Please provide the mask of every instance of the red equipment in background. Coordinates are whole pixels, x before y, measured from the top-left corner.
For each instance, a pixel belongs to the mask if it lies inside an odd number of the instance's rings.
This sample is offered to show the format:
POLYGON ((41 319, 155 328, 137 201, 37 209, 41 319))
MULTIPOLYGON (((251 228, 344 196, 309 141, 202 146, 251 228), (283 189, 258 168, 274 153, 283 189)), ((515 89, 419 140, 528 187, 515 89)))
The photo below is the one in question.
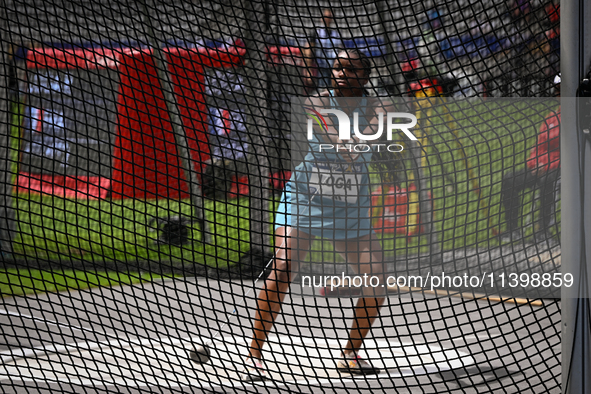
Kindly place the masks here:
POLYGON ((415 185, 411 184, 408 189, 397 187, 399 186, 386 186, 385 191, 380 185, 372 194, 372 226, 377 233, 404 235, 408 237, 419 234, 420 226, 419 203, 415 185))
MULTIPOLYGON (((27 53, 27 69, 117 69, 119 76, 119 85, 116 109, 116 129, 112 131, 116 134, 114 148, 112 152, 111 198, 188 198, 188 190, 184 175, 178 163, 176 145, 160 85, 156 76, 151 50, 130 48, 114 50, 99 48, 67 49, 47 48, 33 48, 27 53)), ((190 150, 197 171, 201 172, 201 164, 209 158, 209 149, 204 90, 204 67, 226 68, 241 65, 246 50, 238 45, 226 48, 165 48, 170 73, 190 150)), ((108 181, 91 174, 66 176, 43 176, 43 185, 35 186, 24 178, 19 183, 19 189, 46 192, 51 191, 59 196, 64 188, 64 179, 81 178, 75 182, 69 181, 67 188, 77 185, 83 188, 76 195, 91 193, 88 184, 106 185, 108 181)), ((96 197, 103 197, 105 193, 98 193, 96 197)))
POLYGON ((424 78, 409 84, 409 95, 413 97, 432 97, 441 96, 443 93, 443 88, 439 80, 435 78, 424 78))
MULTIPOLYGON (((151 50, 131 50, 121 55, 119 69, 121 75, 117 110, 118 128, 117 139, 115 143, 112 180, 112 198, 188 198, 188 190, 184 175, 178 163, 176 145, 169 118, 154 66, 151 50)), ((170 48, 165 50, 170 66, 169 70, 175 89, 176 99, 196 171, 201 172, 201 166, 209 157, 209 149, 204 90, 204 67, 231 67, 241 63, 244 55, 244 48, 233 47, 227 50, 213 49, 188 49, 170 48)))

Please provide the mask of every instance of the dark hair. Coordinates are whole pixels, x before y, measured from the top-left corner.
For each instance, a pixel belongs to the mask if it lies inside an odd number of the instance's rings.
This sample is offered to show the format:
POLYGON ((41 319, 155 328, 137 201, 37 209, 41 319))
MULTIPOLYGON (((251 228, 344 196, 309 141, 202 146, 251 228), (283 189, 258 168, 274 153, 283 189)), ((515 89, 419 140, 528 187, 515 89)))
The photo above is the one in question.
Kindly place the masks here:
MULTIPOLYGON (((362 64, 364 73, 368 78, 371 74, 372 68, 372 63, 370 59, 364 53, 359 50, 355 48, 346 48, 341 50, 337 53, 346 52, 350 58, 353 57, 360 61, 362 64)), ((363 87, 364 94, 369 97, 369 91, 363 87)))
POLYGON ((338 52, 343 52, 347 53, 350 57, 355 57, 362 63, 364 72, 367 76, 368 78, 371 74, 372 68, 372 63, 368 56, 367 56, 361 51, 355 48, 345 48, 338 52))

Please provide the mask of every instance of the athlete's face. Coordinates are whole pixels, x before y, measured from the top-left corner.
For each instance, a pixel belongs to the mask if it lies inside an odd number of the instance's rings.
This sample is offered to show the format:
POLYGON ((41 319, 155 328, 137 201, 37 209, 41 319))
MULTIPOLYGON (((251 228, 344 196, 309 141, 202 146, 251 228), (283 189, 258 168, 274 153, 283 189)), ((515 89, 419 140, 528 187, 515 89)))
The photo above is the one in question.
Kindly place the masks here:
POLYGON ((361 96, 363 92, 363 87, 368 81, 368 76, 365 71, 362 62, 357 58, 354 55, 352 56, 346 52, 341 52, 335 60, 332 71, 332 84, 338 96, 353 97, 361 96))

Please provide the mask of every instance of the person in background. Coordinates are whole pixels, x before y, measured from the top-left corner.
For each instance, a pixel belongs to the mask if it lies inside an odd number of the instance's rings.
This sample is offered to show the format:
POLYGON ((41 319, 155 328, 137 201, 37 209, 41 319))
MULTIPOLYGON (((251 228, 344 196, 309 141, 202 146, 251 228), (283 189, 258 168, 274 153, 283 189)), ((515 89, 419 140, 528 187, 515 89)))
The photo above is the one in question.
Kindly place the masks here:
MULTIPOLYGON (((541 207, 540 211, 541 219, 541 228, 535 233, 534 238, 537 243, 546 241, 554 243, 554 239, 550 227, 555 200, 555 195, 556 184, 560 174, 560 106, 556 111, 552 110, 547 115, 541 125, 536 144, 532 147, 525 169, 504 175, 501 188, 501 197, 505 212, 507 227, 507 232, 501 236, 502 242, 510 242, 519 240, 523 238, 523 234, 518 225, 521 209, 520 192, 527 188, 539 188, 541 195, 541 207)), ((560 73, 555 77, 556 91, 560 93, 560 73)))
POLYGON ((323 27, 317 29, 310 41, 309 47, 304 50, 304 56, 308 66, 311 70, 316 65, 319 75, 317 87, 322 89, 331 87, 331 69, 339 51, 343 46, 340 34, 334 25, 334 18, 331 9, 324 9, 322 15, 323 27))
POLYGON ((207 161, 202 174, 202 186, 204 197, 221 200, 226 198, 231 189, 234 178, 244 173, 246 166, 246 154, 249 147, 244 110, 237 108, 218 108, 214 107, 209 109, 210 132, 209 138, 211 153, 211 158, 207 161))
POLYGON ((527 25, 531 17, 532 9, 530 0, 508 0, 507 4, 509 11, 510 16, 514 22, 519 23, 523 23, 527 25))

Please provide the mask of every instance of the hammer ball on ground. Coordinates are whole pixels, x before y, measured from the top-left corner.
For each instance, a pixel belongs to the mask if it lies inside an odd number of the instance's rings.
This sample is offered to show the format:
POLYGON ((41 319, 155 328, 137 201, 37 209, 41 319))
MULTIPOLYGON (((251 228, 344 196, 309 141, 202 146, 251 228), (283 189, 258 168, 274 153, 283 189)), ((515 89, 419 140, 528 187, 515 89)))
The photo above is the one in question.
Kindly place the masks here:
POLYGON ((192 361, 198 364, 203 364, 208 362, 210 358, 210 351, 208 347, 204 345, 197 345, 190 351, 189 355, 191 360, 192 361))

